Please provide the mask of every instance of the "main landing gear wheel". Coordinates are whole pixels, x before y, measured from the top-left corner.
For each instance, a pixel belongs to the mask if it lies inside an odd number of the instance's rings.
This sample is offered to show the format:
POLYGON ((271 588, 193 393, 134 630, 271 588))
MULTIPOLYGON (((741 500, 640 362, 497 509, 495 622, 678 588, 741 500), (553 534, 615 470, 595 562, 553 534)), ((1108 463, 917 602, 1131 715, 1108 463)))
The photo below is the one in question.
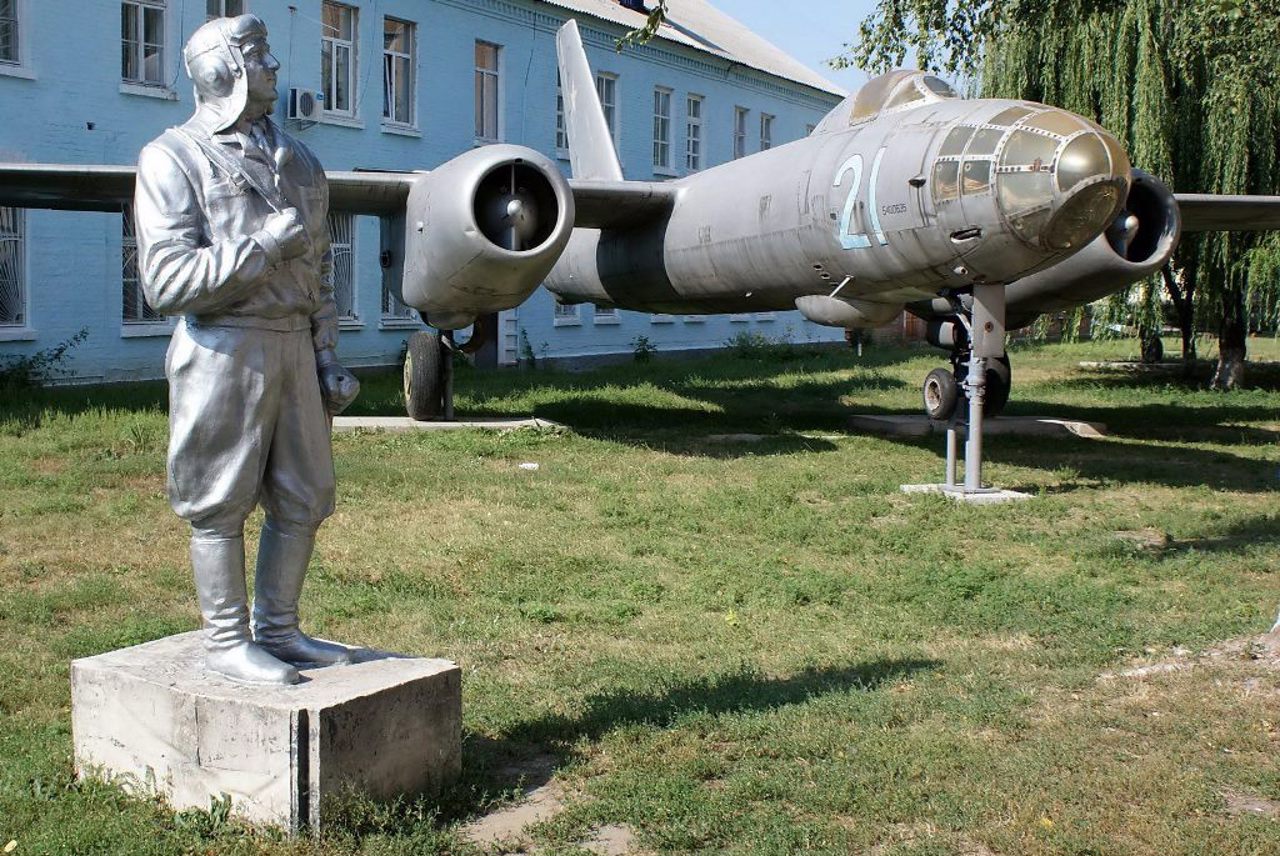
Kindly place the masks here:
POLYGON ((417 421, 429 421, 439 419, 443 413, 446 383, 445 372, 446 361, 451 355, 445 352, 445 347, 439 334, 433 332, 419 331, 410 336, 404 363, 403 376, 404 394, 408 416, 417 421))
POLYGON ((1143 338, 1141 344, 1141 359, 1144 364, 1154 364, 1159 363, 1162 359, 1164 354, 1162 341, 1158 335, 1152 335, 1143 338))
MULTIPOLYGON (((967 361, 958 363, 954 371, 941 368, 932 370, 927 376, 922 389, 924 409, 930 419, 946 421, 950 419, 957 406, 967 410, 968 400, 964 387, 967 371, 967 361)), ((1011 366, 1007 356, 989 360, 986 372, 986 389, 984 399, 984 412, 987 417, 999 416, 1008 401, 1011 389, 1011 366)))

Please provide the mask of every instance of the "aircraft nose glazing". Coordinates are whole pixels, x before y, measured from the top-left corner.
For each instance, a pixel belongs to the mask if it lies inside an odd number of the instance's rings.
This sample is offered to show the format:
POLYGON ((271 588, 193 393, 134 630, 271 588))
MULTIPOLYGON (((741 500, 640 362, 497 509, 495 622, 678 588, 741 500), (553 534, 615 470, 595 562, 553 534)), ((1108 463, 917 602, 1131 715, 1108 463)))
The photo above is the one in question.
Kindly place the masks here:
POLYGON ((1128 157, 1116 140, 1102 128, 1065 111, 1050 108, 1025 116, 1005 133, 998 150, 996 173, 997 197, 1002 214, 1019 238, 1055 251, 1080 248, 1111 223, 1127 195, 1131 169, 1128 157))

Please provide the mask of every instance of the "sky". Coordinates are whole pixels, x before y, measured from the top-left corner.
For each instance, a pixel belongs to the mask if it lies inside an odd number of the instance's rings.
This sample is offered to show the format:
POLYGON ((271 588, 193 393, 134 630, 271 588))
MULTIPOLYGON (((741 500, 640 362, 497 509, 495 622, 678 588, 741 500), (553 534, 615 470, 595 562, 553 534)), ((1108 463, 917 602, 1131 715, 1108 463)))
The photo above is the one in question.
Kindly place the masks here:
POLYGON ((876 7, 876 0, 791 0, 787 3, 776 0, 710 0, 711 4, 746 25, 756 33, 802 62, 829 80, 850 91, 856 90, 868 77, 859 70, 836 71, 825 64, 825 60, 843 52, 843 45, 855 39, 858 25, 876 7))

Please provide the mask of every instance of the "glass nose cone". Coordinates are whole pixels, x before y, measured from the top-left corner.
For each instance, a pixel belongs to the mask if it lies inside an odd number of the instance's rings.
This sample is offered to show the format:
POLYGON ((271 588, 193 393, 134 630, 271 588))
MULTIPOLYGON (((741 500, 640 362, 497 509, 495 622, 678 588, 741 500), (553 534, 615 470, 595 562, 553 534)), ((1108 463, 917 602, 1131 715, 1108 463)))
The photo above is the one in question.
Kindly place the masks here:
POLYGON ((1004 215, 1015 234, 1028 243, 1059 251, 1077 248, 1094 238, 1114 219, 1128 193, 1131 166, 1127 155, 1117 141, 1099 126, 1065 111, 1050 108, 1025 119, 1004 137, 999 157, 997 199, 1004 215))

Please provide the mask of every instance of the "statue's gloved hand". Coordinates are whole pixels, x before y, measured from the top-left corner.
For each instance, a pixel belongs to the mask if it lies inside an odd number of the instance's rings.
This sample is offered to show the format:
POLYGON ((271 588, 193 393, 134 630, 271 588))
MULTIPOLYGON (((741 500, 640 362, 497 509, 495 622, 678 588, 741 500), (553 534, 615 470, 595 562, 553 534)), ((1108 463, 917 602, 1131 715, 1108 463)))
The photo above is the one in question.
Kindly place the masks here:
POLYGON ((267 233, 269 239, 274 241, 278 248, 280 261, 286 261, 303 255, 309 250, 310 240, 305 225, 300 214, 296 208, 288 208, 281 212, 270 216, 266 220, 261 231, 267 233))
POLYGON ((340 364, 332 350, 318 351, 316 356, 318 376, 322 394, 327 412, 335 416, 343 412, 358 396, 360 387, 359 381, 348 369, 340 364))

